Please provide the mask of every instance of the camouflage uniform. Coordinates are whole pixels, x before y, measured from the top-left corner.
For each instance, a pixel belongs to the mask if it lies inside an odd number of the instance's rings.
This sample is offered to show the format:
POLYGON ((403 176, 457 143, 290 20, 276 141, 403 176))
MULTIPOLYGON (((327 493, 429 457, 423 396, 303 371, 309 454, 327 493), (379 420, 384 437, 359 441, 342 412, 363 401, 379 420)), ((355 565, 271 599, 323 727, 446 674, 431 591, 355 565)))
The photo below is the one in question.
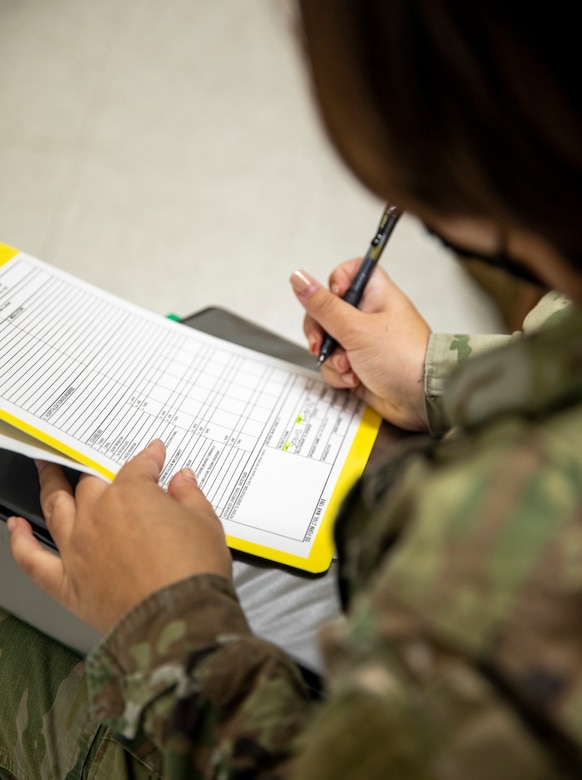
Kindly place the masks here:
POLYGON ((468 359, 486 354, 521 338, 523 334, 531 334, 541 327, 548 327, 558 323, 569 310, 570 306, 568 299, 556 292, 548 292, 537 304, 524 319, 523 332, 517 331, 511 335, 494 334, 490 335, 442 334, 433 334, 429 341, 425 364, 424 385, 425 399, 431 433, 436 436, 440 436, 448 430, 451 424, 443 400, 444 389, 451 373, 468 359))
MULTIPOLYGON (((582 605, 582 449, 582 311, 563 310, 552 326, 467 362, 452 378, 438 416, 454 426, 442 440, 412 435, 384 462, 356 484, 343 505, 336 527, 341 576, 340 584, 347 617, 324 630, 321 638, 329 686, 324 703, 311 704, 294 664, 278 648, 252 635, 230 583, 215 575, 200 575, 155 593, 125 617, 87 659, 86 674, 94 715, 131 740, 141 727, 163 751, 166 777, 399 778, 549 780, 582 775, 582 628, 577 627, 582 605)), ((479 342, 448 338, 448 351, 461 362, 479 342)), ((104 749, 96 733, 94 752, 104 749)))

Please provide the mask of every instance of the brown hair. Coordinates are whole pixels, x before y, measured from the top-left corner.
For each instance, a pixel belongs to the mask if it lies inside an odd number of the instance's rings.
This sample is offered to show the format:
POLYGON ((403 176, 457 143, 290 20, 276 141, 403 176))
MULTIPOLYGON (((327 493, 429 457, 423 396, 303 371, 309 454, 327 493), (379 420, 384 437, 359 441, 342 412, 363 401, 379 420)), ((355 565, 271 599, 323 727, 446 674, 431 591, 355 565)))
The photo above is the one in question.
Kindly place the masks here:
POLYGON ((331 139, 349 166, 365 184, 385 199, 406 197, 442 215, 486 216, 506 225, 517 225, 542 233, 565 257, 576 258, 582 247, 582 103, 580 87, 580 43, 571 4, 558 0, 548 9, 545 4, 528 4, 507 0, 300 0, 305 46, 321 111, 331 139))

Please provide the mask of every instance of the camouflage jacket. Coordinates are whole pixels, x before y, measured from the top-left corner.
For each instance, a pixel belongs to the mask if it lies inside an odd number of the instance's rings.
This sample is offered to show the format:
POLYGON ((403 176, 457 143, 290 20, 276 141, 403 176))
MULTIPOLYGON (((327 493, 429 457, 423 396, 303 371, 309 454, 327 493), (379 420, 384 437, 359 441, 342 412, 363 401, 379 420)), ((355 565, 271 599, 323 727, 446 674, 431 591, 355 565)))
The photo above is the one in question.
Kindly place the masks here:
POLYGON ((450 422, 444 402, 444 390, 450 373, 468 359, 490 352, 540 328, 554 323, 566 312, 570 305, 569 300, 557 292, 550 292, 545 295, 525 318, 522 331, 517 331, 511 335, 497 334, 478 334, 474 335, 435 333, 430 336, 425 363, 424 382, 425 401, 430 431, 434 435, 440 436, 450 428, 450 422))
POLYGON ((454 428, 442 439, 411 435, 382 465, 367 471, 345 500, 336 527, 345 618, 321 633, 327 685, 324 701, 311 704, 296 668, 281 650, 252 635, 229 582, 209 574, 186 580, 155 594, 124 618, 88 659, 87 672, 92 703, 99 716, 129 736, 141 723, 163 751, 167 778, 332 778, 470 780, 546 780, 582 776, 582 609, 582 310, 573 310, 554 325, 467 362, 450 378, 446 413, 454 428))

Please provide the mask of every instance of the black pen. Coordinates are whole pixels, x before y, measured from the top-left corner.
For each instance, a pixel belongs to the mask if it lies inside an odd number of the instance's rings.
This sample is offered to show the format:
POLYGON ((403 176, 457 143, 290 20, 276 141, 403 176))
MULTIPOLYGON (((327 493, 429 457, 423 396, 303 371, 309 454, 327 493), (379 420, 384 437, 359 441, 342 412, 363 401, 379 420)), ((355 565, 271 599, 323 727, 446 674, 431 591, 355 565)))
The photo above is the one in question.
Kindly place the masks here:
MULTIPOLYGON (((395 205, 387 205, 375 235, 351 285, 343 296, 343 300, 354 306, 358 305, 374 268, 379 260, 390 236, 401 214, 400 210, 395 205)), ((331 354, 337 346, 337 341, 327 334, 324 338, 318 359, 318 365, 322 364, 331 354)))

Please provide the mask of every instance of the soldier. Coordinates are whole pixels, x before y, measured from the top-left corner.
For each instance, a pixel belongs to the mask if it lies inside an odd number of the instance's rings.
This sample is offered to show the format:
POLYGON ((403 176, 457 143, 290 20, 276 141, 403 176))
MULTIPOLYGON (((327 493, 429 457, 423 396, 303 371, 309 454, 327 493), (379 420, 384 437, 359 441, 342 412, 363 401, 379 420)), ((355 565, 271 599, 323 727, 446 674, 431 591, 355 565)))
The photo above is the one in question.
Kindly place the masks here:
MULTIPOLYGON (((158 441, 125 466, 111 487, 87 476, 73 497, 57 467, 41 469, 42 505, 62 558, 42 552, 22 519, 10 521, 14 556, 39 585, 106 636, 81 668, 62 656, 43 711, 30 663, 43 649, 23 647, 25 630, 7 618, 0 625, 0 647, 18 681, 2 683, 0 765, 20 777, 145 777, 448 778, 575 778, 582 773, 582 630, 577 626, 581 609, 582 357, 582 221, 582 103, 578 84, 577 29, 572 4, 524 7, 513 0, 465 3, 450 0, 301 0, 301 26, 317 99, 331 139, 350 168, 378 196, 412 212, 462 256, 467 253, 538 281, 541 289, 553 289, 554 314, 532 334, 465 361, 447 380, 440 417, 451 430, 441 438, 416 436, 353 487, 339 513, 336 530, 346 620, 328 627, 321 636, 328 685, 323 703, 311 703, 295 666, 283 651, 251 634, 230 582, 230 560, 219 523, 188 471, 176 475, 166 495, 156 486, 165 453, 158 441), (86 675, 93 715, 86 710, 81 674, 86 675), (42 769, 30 764, 32 754, 43 757, 42 769)), ((323 367, 328 382, 353 388, 388 419, 417 430, 429 425, 423 383, 432 366, 434 341, 422 316, 378 268, 357 311, 302 270, 292 276, 292 287, 306 311, 305 330, 314 352, 326 330, 343 346, 323 367)), ((354 265, 346 264, 331 275, 335 293, 347 288, 354 265)), ((449 339, 445 352, 466 357, 474 347, 469 339, 449 339)))

